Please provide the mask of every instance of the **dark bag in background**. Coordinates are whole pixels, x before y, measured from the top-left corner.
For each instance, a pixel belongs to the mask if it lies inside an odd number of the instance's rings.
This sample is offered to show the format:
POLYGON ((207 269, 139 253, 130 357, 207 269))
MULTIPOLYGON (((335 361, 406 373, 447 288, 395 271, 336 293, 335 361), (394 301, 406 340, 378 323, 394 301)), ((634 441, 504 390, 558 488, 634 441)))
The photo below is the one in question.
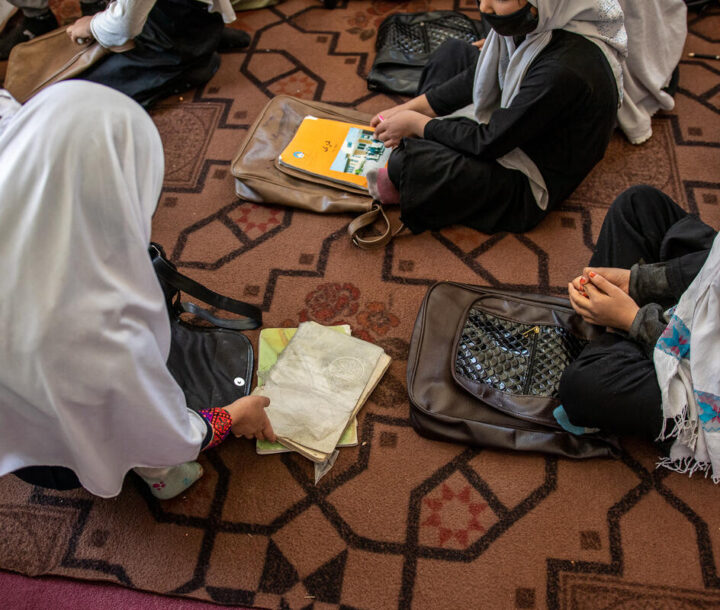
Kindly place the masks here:
POLYGON ((616 438, 601 433, 576 436, 562 429, 553 416, 553 410, 558 406, 557 389, 562 371, 579 353, 587 342, 599 334, 599 328, 586 323, 574 312, 566 299, 539 295, 515 293, 441 281, 430 288, 422 304, 413 331, 408 362, 407 381, 411 407, 411 424, 421 435, 436 439, 486 447, 541 452, 577 458, 617 455, 618 447, 616 438))
POLYGON ((434 11, 417 13, 397 13, 389 16, 379 25, 375 48, 376 56, 367 79, 369 89, 411 96, 416 94, 422 71, 430 56, 442 43, 451 38, 473 42, 486 37, 483 24, 455 11, 434 11))
POLYGON ((164 293, 170 318, 172 339, 167 365, 171 373, 185 394, 188 407, 196 411, 208 408, 225 406, 238 399, 249 394, 254 361, 252 345, 246 336, 238 331, 258 328, 262 323, 262 312, 255 306, 216 293, 178 272, 174 264, 167 260, 161 245, 151 243, 149 252, 155 271, 164 293), (238 319, 219 318, 193 303, 181 301, 181 291, 218 309, 244 316, 238 319), (205 319, 214 326, 209 327, 190 324, 180 319, 182 313, 189 313, 205 319))

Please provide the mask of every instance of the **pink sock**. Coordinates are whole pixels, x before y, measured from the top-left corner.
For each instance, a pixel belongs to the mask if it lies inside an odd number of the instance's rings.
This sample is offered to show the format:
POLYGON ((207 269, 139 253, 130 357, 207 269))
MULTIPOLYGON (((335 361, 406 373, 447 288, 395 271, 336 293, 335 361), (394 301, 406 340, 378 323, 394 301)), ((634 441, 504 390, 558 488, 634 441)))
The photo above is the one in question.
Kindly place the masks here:
POLYGON ((376 185, 380 200, 384 205, 400 204, 400 194, 396 187, 392 182, 389 177, 387 168, 382 168, 378 170, 377 177, 377 183, 376 185))

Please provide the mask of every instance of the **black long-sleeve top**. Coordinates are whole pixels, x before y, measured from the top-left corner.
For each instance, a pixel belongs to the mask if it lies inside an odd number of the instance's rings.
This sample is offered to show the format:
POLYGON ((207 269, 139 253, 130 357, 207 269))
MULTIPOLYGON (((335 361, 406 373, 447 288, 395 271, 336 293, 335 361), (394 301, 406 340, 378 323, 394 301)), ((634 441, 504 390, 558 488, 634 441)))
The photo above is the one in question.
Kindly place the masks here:
MULTIPOLYGON (((548 189, 550 207, 568 197, 604 154, 614 127, 618 103, 617 85, 609 64, 599 47, 584 37, 562 30, 555 30, 549 44, 542 50, 529 67, 516 95, 508 108, 497 109, 486 126, 467 121, 430 120, 424 130, 424 138, 436 141, 460 152, 488 160, 494 160, 519 147, 531 158, 541 173, 548 189)), ((427 99, 437 116, 444 116, 472 103, 475 65, 426 93, 427 99)))
POLYGON ((655 345, 667 325, 663 311, 677 303, 682 295, 700 271, 709 254, 709 249, 691 253, 663 262, 648 264, 635 264, 631 269, 629 288, 629 295, 641 306, 627 335, 641 344, 646 354, 651 357, 655 345))

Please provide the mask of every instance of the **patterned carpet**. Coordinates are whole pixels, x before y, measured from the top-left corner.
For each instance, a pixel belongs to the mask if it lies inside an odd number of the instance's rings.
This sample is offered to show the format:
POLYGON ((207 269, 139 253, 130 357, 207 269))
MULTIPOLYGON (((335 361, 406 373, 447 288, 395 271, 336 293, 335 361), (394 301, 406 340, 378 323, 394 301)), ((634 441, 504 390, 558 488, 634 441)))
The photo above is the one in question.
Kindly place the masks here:
MULTIPOLYGON (((620 458, 579 461, 472 448, 424 440, 410 428, 405 379, 408 346, 415 315, 428 286, 441 279, 559 294, 588 259, 608 206, 621 190, 638 182, 656 185, 715 227, 720 226, 720 61, 682 59, 676 110, 655 117, 653 139, 637 148, 616 134, 604 160, 565 205, 527 235, 486 235, 460 227, 400 238, 382 251, 364 252, 353 247, 346 236, 347 216, 323 216, 236 200, 229 165, 250 124, 270 97, 284 93, 374 112, 401 100, 366 90, 377 26, 388 13, 441 9, 469 10, 475 3, 344 0, 331 12, 314 0, 286 0, 274 7, 240 14, 238 25, 254 34, 249 50, 224 55, 219 72, 205 88, 165 102, 152 113, 166 144, 166 183, 154 221, 153 238, 163 244, 181 270, 212 288, 260 305, 265 313, 265 326, 293 326, 303 320, 352 325, 354 334, 381 345, 394 359, 390 369, 360 415, 360 446, 342 450, 334 468, 316 487, 311 463, 296 455, 256 456, 251 441, 234 439, 200 457, 207 473, 199 483, 175 501, 158 502, 131 476, 119 498, 103 501, 83 492, 47 492, 6 476, 0 482, 0 568, 31 575, 49 574, 108 581, 139 589, 218 602, 272 608, 720 608, 720 517, 717 488, 708 480, 654 470, 655 453, 650 446, 627 438, 620 458)), ((687 51, 720 53, 720 6, 702 18, 691 15, 687 51)))

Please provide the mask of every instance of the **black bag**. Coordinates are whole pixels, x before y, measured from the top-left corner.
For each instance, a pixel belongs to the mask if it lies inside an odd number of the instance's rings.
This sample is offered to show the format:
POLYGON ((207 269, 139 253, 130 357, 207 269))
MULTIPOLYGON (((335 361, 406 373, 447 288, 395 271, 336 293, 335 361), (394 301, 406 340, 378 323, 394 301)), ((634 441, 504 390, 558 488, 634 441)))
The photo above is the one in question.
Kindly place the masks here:
POLYGON ((405 95, 415 95, 417 90, 423 68, 431 54, 446 40, 452 38, 473 42, 485 37, 484 25, 471 19, 463 14, 453 11, 433 11, 416 13, 397 13, 389 16, 379 25, 375 48, 376 56, 367 79, 369 89, 405 95))
POLYGON ((151 260, 164 293, 171 323, 171 348, 167 364, 171 373, 184 392, 188 407, 196 411, 208 408, 225 406, 249 393, 253 366, 253 349, 249 340, 240 330, 258 328, 262 323, 262 312, 255 306, 216 293, 178 272, 174 264, 167 260, 161 245, 151 243, 149 250, 151 260), (219 318, 193 303, 180 301, 181 291, 216 308, 244 316, 240 319, 219 318), (190 313, 212 323, 212 327, 189 324, 181 319, 182 313, 190 313))
POLYGON ((701 13, 712 4, 716 1, 714 0, 685 0, 685 4, 686 4, 689 10, 696 10, 701 13))
POLYGON ((430 288, 419 311, 412 337, 408 362, 407 383, 411 406, 411 422, 416 431, 427 437, 479 446, 541 452, 577 458, 616 455, 618 446, 616 438, 601 433, 576 436, 564 430, 554 419, 553 410, 558 406, 557 391, 562 371, 580 352, 585 344, 600 333, 600 328, 586 323, 573 310, 566 299, 537 295, 515 293, 441 281, 430 288))

